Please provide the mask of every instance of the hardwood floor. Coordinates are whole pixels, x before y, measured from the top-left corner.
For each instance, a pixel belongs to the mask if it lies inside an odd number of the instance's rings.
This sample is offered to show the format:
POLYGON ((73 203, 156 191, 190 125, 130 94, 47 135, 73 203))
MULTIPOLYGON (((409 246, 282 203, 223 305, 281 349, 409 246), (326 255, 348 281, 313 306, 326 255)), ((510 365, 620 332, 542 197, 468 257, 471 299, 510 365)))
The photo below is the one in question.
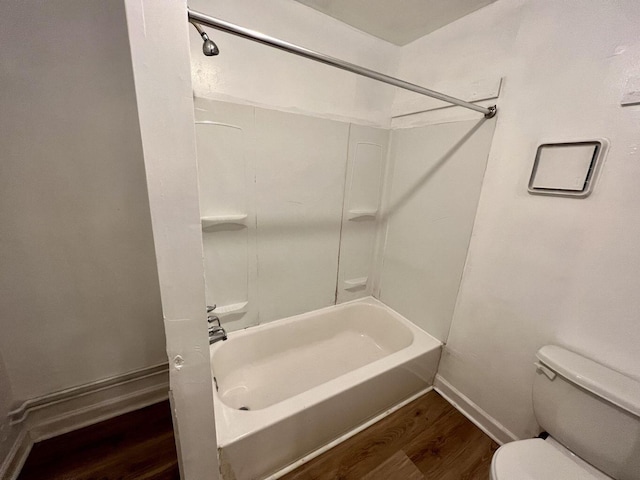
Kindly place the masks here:
POLYGON ((18 479, 24 480, 178 480, 179 476, 170 409, 167 401, 35 444, 18 479))
MULTIPOLYGON (((432 391, 282 478, 286 480, 488 480, 492 454, 498 446, 440 396, 432 391)), ((18 480, 173 480, 179 478, 170 411, 167 401, 92 426, 38 443, 33 448, 18 480)))
POLYGON ((418 399, 348 440, 283 477, 284 480, 488 480, 491 458, 498 445, 488 437, 438 394, 432 391, 418 399))

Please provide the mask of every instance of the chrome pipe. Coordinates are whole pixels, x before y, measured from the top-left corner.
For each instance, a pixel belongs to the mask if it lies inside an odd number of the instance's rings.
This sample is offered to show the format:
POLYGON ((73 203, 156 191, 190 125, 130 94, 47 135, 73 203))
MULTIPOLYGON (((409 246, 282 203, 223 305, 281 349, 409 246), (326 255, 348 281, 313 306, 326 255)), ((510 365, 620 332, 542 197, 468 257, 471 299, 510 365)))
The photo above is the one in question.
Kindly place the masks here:
POLYGON ((234 35, 288 52, 347 71, 401 88, 482 113, 489 119, 497 114, 497 106, 484 107, 468 102, 407 82, 373 70, 350 63, 291 43, 269 36, 257 31, 245 28, 217 18, 192 10, 188 8, 188 18, 190 22, 203 25, 234 35))

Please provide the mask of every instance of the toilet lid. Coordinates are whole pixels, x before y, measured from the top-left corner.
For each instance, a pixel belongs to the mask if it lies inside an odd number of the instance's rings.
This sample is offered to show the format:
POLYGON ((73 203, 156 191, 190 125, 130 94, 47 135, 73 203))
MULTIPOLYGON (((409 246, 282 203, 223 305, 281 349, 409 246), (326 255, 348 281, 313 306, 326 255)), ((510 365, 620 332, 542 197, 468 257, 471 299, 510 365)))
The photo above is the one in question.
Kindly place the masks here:
POLYGON ((611 478, 597 470, 550 438, 546 440, 537 438, 528 440, 518 441, 506 444, 497 450, 492 460, 491 475, 493 480, 550 480, 554 479, 571 480, 611 480, 611 478))

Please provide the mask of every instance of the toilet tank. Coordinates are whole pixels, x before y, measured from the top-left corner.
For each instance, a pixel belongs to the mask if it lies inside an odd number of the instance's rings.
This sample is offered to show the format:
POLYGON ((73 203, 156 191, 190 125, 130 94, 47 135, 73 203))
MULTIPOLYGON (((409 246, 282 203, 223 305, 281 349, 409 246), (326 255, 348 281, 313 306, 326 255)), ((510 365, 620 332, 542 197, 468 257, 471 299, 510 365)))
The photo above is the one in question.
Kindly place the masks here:
POLYGON ((537 352, 536 373, 533 388, 533 402, 535 415, 539 425, 554 438, 578 456, 615 479, 624 480, 640 480, 640 382, 575 353, 557 346, 545 346, 537 352))

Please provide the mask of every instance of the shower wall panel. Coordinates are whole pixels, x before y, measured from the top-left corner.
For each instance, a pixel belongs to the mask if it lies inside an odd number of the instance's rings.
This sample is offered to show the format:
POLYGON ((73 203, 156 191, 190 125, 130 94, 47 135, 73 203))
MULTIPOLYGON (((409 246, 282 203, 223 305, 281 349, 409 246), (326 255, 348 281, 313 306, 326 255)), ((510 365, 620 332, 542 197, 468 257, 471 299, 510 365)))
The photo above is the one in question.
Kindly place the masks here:
POLYGON ((208 304, 218 304, 217 312, 227 330, 235 330, 369 295, 377 297, 440 340, 446 341, 463 269, 495 123, 484 119, 423 126, 392 131, 244 105, 196 99, 196 129, 198 144, 199 179, 208 304), (381 201, 384 182, 385 198, 381 201))
MULTIPOLYGON (((234 330, 331 305, 336 302, 336 286, 349 137, 349 123, 196 98, 196 127, 205 270, 208 304, 218 304, 217 313, 226 329, 234 330)), ((365 201, 371 195, 360 180, 358 195, 365 201)), ((367 127, 363 132, 384 132, 367 127)), ((379 173, 373 175, 377 189, 379 173)), ((376 157, 376 170, 383 157, 376 157)))
POLYGON ((392 131, 389 160, 394 167, 391 182, 390 200, 384 208, 386 220, 386 243, 383 260, 379 299, 440 340, 446 342, 470 240, 482 183, 496 120, 475 120, 438 124, 392 131))
POLYGON ((255 109, 256 137, 258 228, 258 282, 260 294, 260 322, 269 321, 335 304, 338 257, 349 128, 347 123, 269 110, 255 109))
POLYGON ((258 323, 255 186, 255 160, 251 150, 254 133, 254 113, 252 107, 196 99, 195 104, 200 206, 202 221, 206 291, 207 304, 217 304, 216 312, 230 330, 240 329, 258 323))
POLYGON ((338 302, 344 302, 372 294, 374 281, 373 275, 374 255, 380 218, 381 194, 387 154, 389 130, 352 124, 350 129, 347 174, 345 185, 337 295, 338 302))

